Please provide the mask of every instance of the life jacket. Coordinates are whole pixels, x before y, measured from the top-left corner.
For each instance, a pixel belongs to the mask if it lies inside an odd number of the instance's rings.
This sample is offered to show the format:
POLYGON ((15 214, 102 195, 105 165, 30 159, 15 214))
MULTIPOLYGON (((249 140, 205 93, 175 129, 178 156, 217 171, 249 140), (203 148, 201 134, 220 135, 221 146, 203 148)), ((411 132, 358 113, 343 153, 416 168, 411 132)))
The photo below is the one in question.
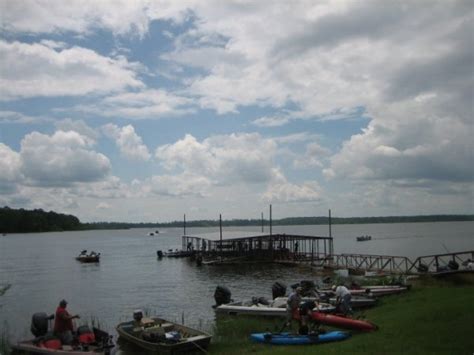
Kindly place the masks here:
POLYGON ((90 344, 95 342, 95 337, 94 333, 90 332, 88 333, 84 333, 79 335, 78 338, 79 343, 84 344, 90 344))

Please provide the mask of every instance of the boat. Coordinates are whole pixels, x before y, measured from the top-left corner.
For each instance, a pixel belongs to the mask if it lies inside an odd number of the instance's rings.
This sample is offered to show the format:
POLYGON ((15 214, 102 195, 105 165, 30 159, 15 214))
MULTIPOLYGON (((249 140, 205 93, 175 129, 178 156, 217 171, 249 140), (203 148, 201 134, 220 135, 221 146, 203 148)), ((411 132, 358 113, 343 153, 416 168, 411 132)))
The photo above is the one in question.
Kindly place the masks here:
POLYGON ((358 241, 368 241, 372 239, 372 237, 368 235, 364 235, 366 236, 362 236, 356 237, 357 242, 358 241))
POLYGON ((329 332, 317 334, 302 335, 286 333, 255 333, 251 334, 250 338, 255 342, 278 345, 303 345, 314 344, 337 341, 341 341, 347 339, 352 335, 348 332, 336 331, 329 332))
POLYGON ((170 249, 162 255, 165 255, 163 256, 175 258, 188 257, 193 256, 196 252, 193 250, 179 250, 177 249, 173 251, 174 250, 170 249))
POLYGON ((100 261, 100 253, 97 253, 93 251, 90 252, 90 254, 87 254, 87 250, 83 250, 76 258, 76 260, 81 262, 84 263, 96 263, 100 261))
MULTIPOLYGON (((215 309, 216 315, 239 315, 256 316, 279 317, 287 317, 287 312, 286 308, 287 302, 287 297, 279 297, 269 303, 265 298, 260 297, 260 298, 255 297, 248 301, 233 302, 219 305, 215 309)), ((336 311, 336 307, 328 303, 318 303, 314 310, 327 313, 336 311)))
MULTIPOLYGON (((365 297, 361 295, 351 297, 351 307, 354 309, 364 308, 374 306, 378 303, 377 299, 369 297, 365 297)), ((303 297, 301 301, 307 301, 312 300, 321 302, 323 305, 328 303, 333 306, 336 306, 337 302, 336 297, 332 297, 327 294, 322 294, 318 297, 303 297)), ((282 299, 287 300, 287 297, 282 297, 282 299)), ((326 313, 330 313, 333 311, 325 312, 326 313)))
POLYGON ((158 317, 148 318, 143 317, 143 312, 139 310, 134 312, 133 321, 122 322, 116 328, 120 338, 134 344, 138 347, 160 353, 170 354, 197 351, 204 351, 209 345, 212 336, 208 333, 169 321, 158 317))
POLYGON ((373 331, 379 329, 376 325, 368 321, 357 319, 352 318, 339 315, 328 314, 320 312, 312 312, 312 319, 317 322, 321 324, 332 326, 340 328, 356 330, 365 331, 373 331))
MULTIPOLYGON (((360 288, 353 288, 349 289, 352 296, 361 296, 366 295, 374 297, 378 297, 387 295, 396 294, 402 293, 409 290, 410 286, 399 286, 395 285, 391 286, 385 285, 387 286, 364 286, 360 288)), ((328 293, 334 292, 328 288, 323 290, 319 290, 319 292, 328 293)))
POLYGON ((72 345, 63 345, 58 337, 54 336, 48 324, 54 316, 47 316, 46 313, 35 313, 32 318, 31 331, 36 338, 24 341, 19 341, 11 345, 12 350, 23 353, 40 354, 71 355, 110 355, 114 347, 111 335, 101 329, 93 327, 92 330, 86 325, 78 327, 74 335, 75 339, 72 345))

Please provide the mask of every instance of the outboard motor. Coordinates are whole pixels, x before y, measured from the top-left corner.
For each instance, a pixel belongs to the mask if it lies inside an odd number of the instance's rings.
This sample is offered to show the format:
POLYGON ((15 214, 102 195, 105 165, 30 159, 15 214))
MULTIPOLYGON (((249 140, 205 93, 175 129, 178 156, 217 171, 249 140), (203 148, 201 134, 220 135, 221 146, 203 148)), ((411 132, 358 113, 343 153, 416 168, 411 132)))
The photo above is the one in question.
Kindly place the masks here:
POLYGON ((459 269, 459 265, 456 261, 452 260, 448 262, 448 268, 452 270, 457 270, 459 269))
POLYGON ((303 280, 300 282, 300 286, 302 289, 302 296, 312 296, 315 292, 316 286, 314 282, 310 280, 303 280))
POLYGON ((160 250, 158 250, 157 252, 157 256, 160 260, 163 256, 163 252, 160 250))
POLYGON ((418 272, 422 272, 423 273, 428 272, 429 269, 427 265, 426 264, 420 263, 418 267, 417 268, 418 272))
POLYGON ((139 309, 140 310, 135 310, 133 313, 133 318, 136 322, 140 322, 142 320, 143 316, 143 311, 139 309))
POLYGON ((277 298, 278 297, 283 297, 286 295, 286 291, 287 287, 286 285, 280 282, 275 282, 272 287, 272 295, 273 299, 277 298))
POLYGON ((217 286, 214 294, 214 298, 216 302, 216 305, 219 306, 223 304, 226 304, 231 302, 231 293, 229 289, 227 287, 223 286, 217 286))
POLYGON ((39 312, 34 314, 33 313, 30 330, 35 337, 38 337, 46 335, 48 331, 48 321, 54 318, 54 315, 49 316, 45 313, 43 312, 39 312))

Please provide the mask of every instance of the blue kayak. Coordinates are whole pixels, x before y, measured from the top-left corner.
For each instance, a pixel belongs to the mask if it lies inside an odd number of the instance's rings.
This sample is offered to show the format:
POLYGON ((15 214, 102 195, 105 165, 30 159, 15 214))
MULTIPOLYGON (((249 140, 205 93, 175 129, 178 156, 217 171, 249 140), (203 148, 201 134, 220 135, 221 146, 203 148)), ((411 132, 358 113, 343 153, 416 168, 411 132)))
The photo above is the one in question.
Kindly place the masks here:
POLYGON ((257 342, 278 345, 294 345, 315 344, 327 342, 339 341, 344 340, 350 337, 352 335, 350 333, 341 331, 332 331, 321 334, 300 335, 288 333, 254 333, 250 336, 252 340, 257 342))

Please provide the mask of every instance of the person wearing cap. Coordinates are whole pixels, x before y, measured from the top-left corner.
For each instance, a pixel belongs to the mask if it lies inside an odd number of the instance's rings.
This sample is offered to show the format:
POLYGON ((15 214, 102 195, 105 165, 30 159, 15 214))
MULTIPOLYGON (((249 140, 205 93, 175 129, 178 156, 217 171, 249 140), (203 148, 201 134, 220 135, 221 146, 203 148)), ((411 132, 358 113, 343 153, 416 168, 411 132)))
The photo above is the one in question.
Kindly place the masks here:
POLYGON ((290 326, 293 319, 299 319, 299 307, 302 300, 302 287, 298 286, 296 287, 292 287, 293 289, 292 293, 289 296, 287 300, 287 304, 286 308, 287 312, 287 319, 286 326, 290 326))
POLYGON ((58 336, 63 344, 68 345, 72 344, 73 338, 73 324, 72 320, 80 318, 79 315, 72 315, 66 310, 67 306, 67 301, 63 299, 60 301, 59 305, 56 310, 55 316, 54 329, 54 334, 58 336))
POLYGON ((342 312, 344 315, 353 313, 351 306, 351 294, 350 292, 345 286, 341 285, 339 286, 333 285, 331 290, 335 293, 336 299, 336 305, 340 312, 342 312))

